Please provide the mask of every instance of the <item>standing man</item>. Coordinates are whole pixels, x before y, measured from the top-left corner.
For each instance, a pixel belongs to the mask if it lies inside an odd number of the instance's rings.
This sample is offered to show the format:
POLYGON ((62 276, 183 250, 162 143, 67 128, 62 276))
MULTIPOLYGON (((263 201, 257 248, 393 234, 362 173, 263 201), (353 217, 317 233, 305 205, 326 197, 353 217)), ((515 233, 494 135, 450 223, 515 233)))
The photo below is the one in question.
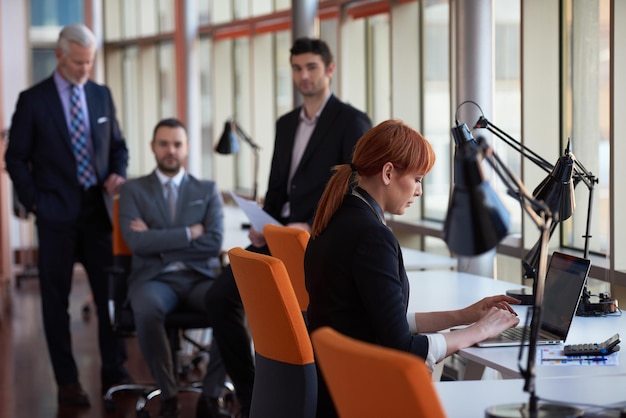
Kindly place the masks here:
POLYGON ((123 366, 126 356, 124 341, 113 333, 107 311, 107 276, 105 269, 112 264, 110 204, 125 178, 128 161, 128 152, 117 122, 110 89, 89 80, 96 50, 96 37, 85 25, 75 24, 61 29, 56 49, 57 68, 52 76, 20 94, 10 129, 10 142, 5 156, 7 168, 21 203, 36 216, 39 247, 39 276, 45 334, 55 378, 59 388, 58 401, 60 405, 89 406, 89 399, 79 383, 79 375, 72 351, 68 309, 74 263, 78 260, 85 268, 97 309, 102 389, 106 390, 110 385, 126 381, 130 378, 123 366))
MULTIPOLYGON (((274 151, 267 192, 264 203, 264 210, 285 225, 297 227, 310 231, 317 204, 331 175, 331 170, 334 165, 349 163, 357 140, 371 127, 371 122, 366 114, 341 101, 331 93, 330 84, 335 67, 331 51, 325 42, 319 39, 301 38, 295 41, 290 51, 290 59, 294 84, 303 97, 303 105, 283 116, 277 121, 274 151)), ((245 415, 251 405, 254 367, 250 346, 250 338, 245 325, 245 317, 242 304, 231 269, 227 267, 217 280, 207 299, 207 305, 215 320, 213 331, 227 371, 236 386, 237 394, 245 415)), ((269 254, 263 233, 252 228, 248 234, 252 244, 246 249, 260 253, 269 254)), ((204 395, 203 399, 210 411, 216 411, 217 400, 204 395)))
POLYGON ((185 126, 176 119, 163 119, 156 125, 151 143, 157 166, 150 175, 128 181, 122 186, 119 204, 119 222, 124 239, 133 253, 132 264, 129 280, 128 296, 133 310, 138 341, 144 358, 161 391, 161 406, 159 418, 177 418, 179 413, 177 381, 173 365, 171 349, 165 327, 165 316, 183 303, 187 309, 203 312, 207 312, 205 299, 221 266, 219 260, 223 237, 223 210, 221 197, 214 181, 201 181, 188 174, 183 167, 188 155, 188 140, 185 126))

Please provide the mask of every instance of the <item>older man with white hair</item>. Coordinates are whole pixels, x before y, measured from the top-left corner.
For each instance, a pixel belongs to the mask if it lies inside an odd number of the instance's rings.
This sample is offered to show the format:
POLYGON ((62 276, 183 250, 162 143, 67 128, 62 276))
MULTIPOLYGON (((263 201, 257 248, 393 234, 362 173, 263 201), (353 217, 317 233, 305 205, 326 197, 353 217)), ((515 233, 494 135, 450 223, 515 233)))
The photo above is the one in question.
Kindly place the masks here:
POLYGON ((80 385, 78 368, 73 356, 68 309, 74 263, 81 262, 87 274, 97 310, 102 389, 106 390, 112 384, 128 381, 129 376, 123 365, 126 359, 125 342, 113 333, 107 314, 107 267, 112 264, 112 247, 110 209, 113 195, 117 194, 124 180, 128 163, 128 151, 116 119, 114 103, 109 88, 89 80, 97 46, 96 37, 84 24, 73 24, 63 28, 59 36, 56 50, 57 68, 51 76, 20 94, 12 120, 9 145, 5 157, 7 168, 20 201, 36 217, 39 249, 38 266, 45 334, 55 378, 59 388, 58 404, 85 407, 90 405, 89 398, 80 385))

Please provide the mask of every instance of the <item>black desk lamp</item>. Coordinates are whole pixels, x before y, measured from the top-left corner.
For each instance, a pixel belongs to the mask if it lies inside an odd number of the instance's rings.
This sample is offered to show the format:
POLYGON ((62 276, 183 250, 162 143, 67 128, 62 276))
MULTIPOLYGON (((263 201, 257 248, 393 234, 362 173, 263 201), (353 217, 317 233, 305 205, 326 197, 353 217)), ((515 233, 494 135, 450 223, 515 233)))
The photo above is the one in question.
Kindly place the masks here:
POLYGON ((226 120, 224 130, 215 148, 215 151, 221 154, 233 154, 238 153, 240 148, 237 137, 241 137, 252 149, 254 156, 254 164, 253 171, 254 175, 253 180, 253 193, 252 200, 257 201, 258 185, 259 155, 260 148, 240 127, 235 120, 226 120))
MULTIPOLYGON (((504 235, 501 231, 507 217, 500 208, 504 207, 487 182, 483 180, 480 155, 486 160, 506 186, 510 194, 516 197, 522 208, 534 222, 540 232, 540 242, 536 286, 532 311, 526 369, 519 368, 525 380, 524 391, 530 394, 529 403, 500 405, 487 408, 486 417, 549 417, 582 416, 582 410, 564 405, 540 402, 535 392, 535 362, 538 333, 540 329, 544 287, 547 267, 547 255, 549 236, 553 218, 552 212, 546 203, 533 197, 527 190, 523 184, 506 166, 481 136, 475 142, 467 127, 458 123, 452 130, 456 146, 455 157, 455 182, 444 228, 444 239, 451 249, 456 248, 459 255, 474 256, 493 248, 504 235), (475 222, 474 216, 481 211, 483 218, 492 217, 493 231, 478 231, 464 226, 475 222), (485 245, 458 245, 461 240, 485 245)), ((525 349, 522 343, 520 350, 525 349)))
MULTIPOLYGON (((519 153, 549 174, 533 192, 534 198, 545 201, 555 215, 550 233, 551 237, 558 223, 562 222, 571 216, 575 208, 574 189, 579 183, 583 183, 589 192, 584 239, 585 239, 583 257, 589 259, 589 244, 593 198, 595 186, 598 182, 598 178, 583 165, 572 153, 569 140, 564 153, 554 166, 489 121, 481 115, 474 128, 485 128, 519 153)), ((585 285, 577 311, 578 316, 595 316, 613 312, 618 309, 616 300, 607 295, 601 296, 599 303, 591 303, 590 298, 591 294, 585 285)), ((539 240, 522 261, 525 278, 535 279, 537 273, 539 240)), ((523 289, 507 291, 508 294, 521 300, 523 304, 532 304, 533 296, 523 289)), ((533 281, 533 291, 535 286, 533 281)))

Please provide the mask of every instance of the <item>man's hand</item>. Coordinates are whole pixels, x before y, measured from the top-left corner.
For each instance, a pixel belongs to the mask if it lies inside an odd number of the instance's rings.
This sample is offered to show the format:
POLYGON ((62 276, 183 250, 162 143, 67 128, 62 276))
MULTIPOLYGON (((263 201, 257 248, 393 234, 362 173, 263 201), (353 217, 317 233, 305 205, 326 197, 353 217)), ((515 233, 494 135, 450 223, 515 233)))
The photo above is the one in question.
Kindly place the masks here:
POLYGON ((252 227, 250 227, 248 236, 253 246, 257 247, 258 248, 262 247, 266 245, 266 242, 263 233, 259 231, 252 227))
POLYGON ((205 230, 204 226, 202 224, 198 223, 199 224, 194 224, 189 227, 190 232, 192 240, 197 238, 204 234, 205 230))
POLYGON ((136 218, 130 222, 129 227, 132 231, 137 232, 141 232, 146 231, 149 229, 147 225, 142 219, 138 218, 136 218))
POLYGON ((104 183, 104 187, 108 193, 112 196, 119 194, 120 186, 125 182, 124 178, 115 173, 111 173, 107 178, 104 183))

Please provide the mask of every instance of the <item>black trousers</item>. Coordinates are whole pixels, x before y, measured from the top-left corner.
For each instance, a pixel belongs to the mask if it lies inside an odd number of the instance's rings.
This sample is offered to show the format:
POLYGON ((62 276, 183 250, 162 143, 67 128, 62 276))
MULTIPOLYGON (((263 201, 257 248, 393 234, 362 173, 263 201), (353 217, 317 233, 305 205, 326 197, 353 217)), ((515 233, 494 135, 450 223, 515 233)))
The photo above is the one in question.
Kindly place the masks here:
MULTIPOLYGON (((245 313, 231 267, 226 266, 207 294, 207 306, 214 321, 213 334, 218 345, 224 366, 234 385, 237 395, 242 407, 249 410, 251 401, 254 378, 254 363, 251 348, 251 339, 246 324, 245 313)), ((267 246, 260 248, 248 245, 247 250, 263 254, 269 255, 269 250, 267 246)))
POLYGON ((108 293, 108 276, 106 269, 112 265, 112 248, 111 225, 104 203, 101 189, 93 188, 83 192, 80 215, 77 219, 69 222, 54 222, 37 219, 39 247, 39 277, 44 328, 49 352, 56 381, 60 385, 78 382, 79 373, 73 355, 71 343, 70 320, 68 310, 74 265, 76 261, 80 262, 86 271, 96 307, 98 324, 98 336, 103 380, 115 380, 126 373, 123 367, 126 357, 125 341, 113 333, 109 320, 107 307, 108 293))

